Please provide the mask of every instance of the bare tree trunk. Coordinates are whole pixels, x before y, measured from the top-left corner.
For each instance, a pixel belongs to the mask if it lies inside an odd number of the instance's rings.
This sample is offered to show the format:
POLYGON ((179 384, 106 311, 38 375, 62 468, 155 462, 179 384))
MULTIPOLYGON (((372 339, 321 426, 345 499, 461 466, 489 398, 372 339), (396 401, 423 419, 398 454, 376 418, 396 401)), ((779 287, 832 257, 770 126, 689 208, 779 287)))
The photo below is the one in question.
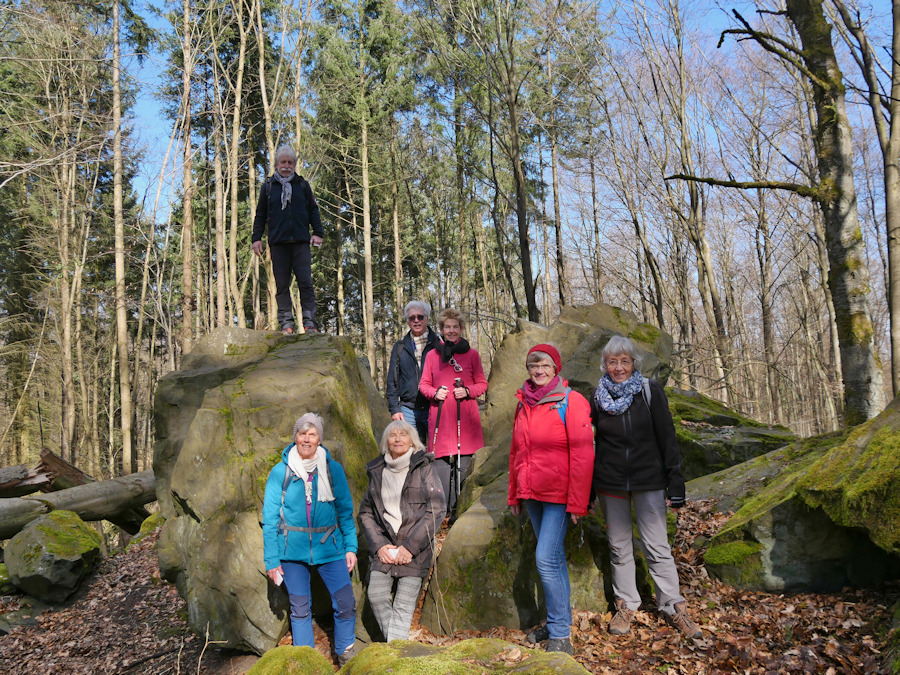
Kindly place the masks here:
POLYGON ((888 260, 888 306, 890 318, 891 364, 892 388, 893 396, 900 395, 900 1, 892 0, 892 40, 889 54, 891 58, 891 91, 889 97, 882 97, 878 80, 876 55, 862 27, 858 12, 856 20, 841 0, 833 0, 847 29, 856 40, 857 60, 867 85, 869 104, 882 153, 888 260), (885 109, 889 118, 885 121, 885 109))
MULTIPOLYGON (((397 171, 396 142, 396 134, 395 119, 391 116, 391 169, 392 183, 391 188, 393 251, 394 265, 394 292, 397 316, 397 321, 403 321, 403 276, 399 226, 399 195, 397 171)), ((403 324, 400 323, 400 334, 403 334, 403 324)))
MULTIPOLYGON (((456 96, 454 103, 454 137, 456 168, 457 214, 457 225, 460 260, 459 270, 460 278, 460 308, 466 312, 469 293, 468 259, 466 215, 466 206, 464 188, 464 162, 462 138, 462 104, 460 96, 456 96)), ((454 79, 454 94, 456 89, 455 78, 454 79)))
POLYGON ((132 423, 134 414, 132 402, 128 340, 128 329, 125 282, 126 271, 125 266, 124 219, 122 174, 122 143, 121 114, 119 18, 119 1, 114 0, 112 4, 113 14, 113 127, 114 131, 113 144, 113 155, 115 247, 116 338, 118 343, 119 363, 120 419, 122 438, 122 465, 124 475, 136 471, 136 457, 133 452, 132 443, 132 423))
POLYGON ((374 381, 376 377, 376 363, 373 278, 372 269, 371 213, 368 156, 368 119, 367 104, 365 100, 365 75, 363 69, 366 60, 360 43, 359 103, 361 140, 360 141, 360 154, 362 189, 362 208, 364 251, 364 291, 365 301, 364 310, 366 354, 369 360, 370 373, 374 381))
POLYGON ((760 277, 760 285, 759 296, 763 334, 763 355, 765 360, 767 397, 770 423, 777 423, 781 421, 780 395, 778 389, 778 379, 775 347, 774 320, 772 305, 772 248, 765 194, 761 189, 756 192, 757 202, 757 217, 754 241, 760 277))
MULTIPOLYGON (((241 118, 243 98, 243 81, 246 64, 248 33, 244 12, 245 4, 244 0, 236 0, 234 4, 236 15, 236 22, 239 32, 239 49, 236 67, 236 79, 234 87, 234 103, 228 159, 230 215, 229 250, 229 258, 228 273, 230 290, 238 325, 246 328, 246 319, 244 304, 247 276, 244 277, 244 283, 239 286, 237 270, 238 266, 238 253, 237 249, 239 218, 239 208, 238 191, 241 163, 240 154, 241 118)), ((250 172, 253 173, 253 160, 249 160, 250 172)), ((253 195, 252 185, 249 193, 253 195)), ((250 210, 251 215, 256 210, 250 210)))
POLYGON ((597 191, 596 170, 596 163, 593 149, 591 147, 589 161, 591 184, 592 213, 593 235, 593 276, 595 287, 592 291, 596 302, 603 302, 602 250, 599 217, 599 203, 597 191))
POLYGON ((835 307, 843 373, 845 418, 848 424, 856 424, 876 416, 884 407, 884 393, 880 363, 874 348, 874 334, 868 310, 868 274, 858 215, 853 170, 853 149, 845 104, 843 80, 831 41, 831 28, 823 13, 822 0, 786 0, 787 14, 797 31, 803 46, 802 58, 812 81, 817 121, 816 145, 819 176, 819 202, 822 208, 830 267, 829 282, 835 307))
POLYGON ((222 152, 222 127, 224 120, 220 106, 216 106, 214 125, 214 166, 215 200, 216 274, 216 327, 231 325, 232 321, 228 320, 227 305, 228 296, 227 289, 227 272, 226 265, 228 258, 228 251, 226 247, 225 222, 225 201, 223 185, 222 152))
POLYGON ((181 344, 182 354, 191 353, 193 345, 193 309, 194 305, 193 292, 193 194, 191 120, 191 84, 194 62, 191 40, 192 28, 191 0, 183 0, 182 72, 182 112, 183 170, 182 187, 183 217, 181 246, 183 259, 182 272, 182 327, 181 344))

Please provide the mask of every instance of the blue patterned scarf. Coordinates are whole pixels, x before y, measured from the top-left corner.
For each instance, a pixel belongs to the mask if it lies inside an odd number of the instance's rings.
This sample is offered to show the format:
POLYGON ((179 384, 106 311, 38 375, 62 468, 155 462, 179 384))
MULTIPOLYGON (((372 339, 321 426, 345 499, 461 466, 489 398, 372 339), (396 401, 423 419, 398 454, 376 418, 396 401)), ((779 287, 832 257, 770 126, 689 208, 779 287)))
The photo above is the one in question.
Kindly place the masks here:
POLYGON ((607 373, 603 375, 594 394, 594 399, 601 409, 612 415, 619 415, 625 412, 632 403, 634 395, 641 391, 643 384, 643 378, 640 371, 635 371, 629 379, 621 383, 615 383, 607 373))

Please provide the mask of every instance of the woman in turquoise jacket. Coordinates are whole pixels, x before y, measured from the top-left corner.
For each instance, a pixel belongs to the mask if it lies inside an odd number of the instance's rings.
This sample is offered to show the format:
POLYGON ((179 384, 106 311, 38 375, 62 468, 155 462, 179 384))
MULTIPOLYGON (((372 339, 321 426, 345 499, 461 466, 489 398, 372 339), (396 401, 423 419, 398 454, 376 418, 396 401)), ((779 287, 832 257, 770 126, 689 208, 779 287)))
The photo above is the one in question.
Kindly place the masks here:
POLYGON ((281 462, 272 469, 267 480, 263 508, 264 561, 268 575, 276 585, 285 584, 290 599, 293 645, 314 647, 311 611, 310 571, 316 570, 330 593, 334 610, 335 627, 334 646, 340 665, 346 663, 355 653, 355 633, 356 609, 350 574, 357 562, 357 538, 351 494, 344 470, 320 443, 324 435, 322 417, 307 412, 294 424, 294 442, 283 450, 281 462))

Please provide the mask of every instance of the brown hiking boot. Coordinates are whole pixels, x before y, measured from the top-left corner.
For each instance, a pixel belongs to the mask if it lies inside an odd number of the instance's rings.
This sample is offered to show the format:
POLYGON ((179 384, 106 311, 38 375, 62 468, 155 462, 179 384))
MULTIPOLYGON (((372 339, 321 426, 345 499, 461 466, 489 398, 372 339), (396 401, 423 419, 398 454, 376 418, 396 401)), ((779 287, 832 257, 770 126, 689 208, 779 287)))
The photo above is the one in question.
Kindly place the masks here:
POLYGON ((624 635, 630 632, 630 625, 635 613, 634 610, 629 610, 624 599, 616 598, 615 603, 617 611, 608 625, 608 633, 615 635, 624 635))
POLYGON ((697 624, 692 621, 688 615, 685 602, 679 602, 674 607, 676 613, 668 618, 669 622, 681 632, 685 635, 691 638, 697 639, 702 637, 702 631, 697 624))

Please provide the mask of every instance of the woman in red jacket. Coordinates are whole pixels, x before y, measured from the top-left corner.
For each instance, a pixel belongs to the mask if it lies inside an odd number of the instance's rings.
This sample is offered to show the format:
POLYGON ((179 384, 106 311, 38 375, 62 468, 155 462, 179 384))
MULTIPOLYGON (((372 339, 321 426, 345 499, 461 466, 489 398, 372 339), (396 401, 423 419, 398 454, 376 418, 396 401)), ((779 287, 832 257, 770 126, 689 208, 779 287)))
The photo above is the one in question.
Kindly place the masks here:
POLYGON ((532 643, 548 640, 546 650, 573 653, 570 637, 571 613, 569 575, 563 542, 569 522, 576 523, 588 510, 594 454, 589 404, 583 396, 569 389, 567 381, 558 376, 561 365, 559 352, 550 344, 538 344, 529 351, 526 361, 529 377, 516 395, 520 402, 516 412, 509 461, 509 489, 508 502, 514 515, 519 515, 523 503, 537 537, 536 564, 543 585, 548 622, 527 636, 532 643))
POLYGON ((436 456, 435 468, 448 500, 448 515, 455 509, 460 486, 454 477, 454 489, 450 489, 451 475, 464 476, 474 453, 484 446, 483 435, 477 398, 486 392, 488 386, 479 355, 461 335, 466 325, 463 315, 457 309, 447 308, 437 316, 438 325, 442 338, 440 344, 426 355, 418 390, 431 401, 429 415, 428 450, 436 456))

